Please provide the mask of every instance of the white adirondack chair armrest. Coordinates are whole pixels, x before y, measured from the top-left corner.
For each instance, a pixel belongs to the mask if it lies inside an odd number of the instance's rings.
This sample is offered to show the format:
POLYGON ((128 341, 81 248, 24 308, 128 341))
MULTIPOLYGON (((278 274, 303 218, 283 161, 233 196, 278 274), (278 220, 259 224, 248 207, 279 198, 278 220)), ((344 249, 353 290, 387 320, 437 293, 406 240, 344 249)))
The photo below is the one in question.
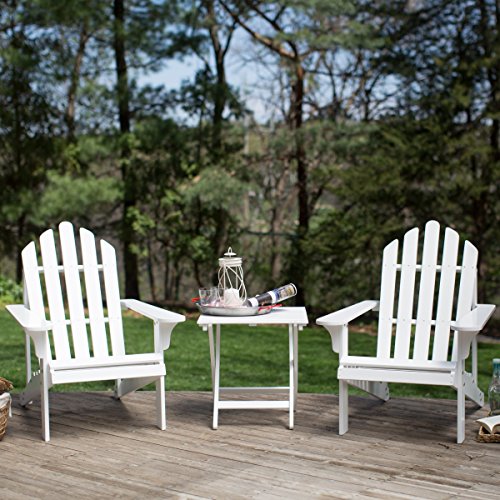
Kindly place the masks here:
POLYGON ((348 324, 348 323, 369 311, 374 309, 378 306, 379 302, 374 300, 366 300, 321 317, 316 320, 316 324, 323 326, 340 326, 348 324))
POLYGON ((127 308, 136 312, 152 320, 159 325, 159 338, 155 335, 155 351, 158 352, 168 349, 170 345, 171 334, 174 327, 179 323, 185 321, 185 316, 143 302, 135 299, 124 299, 120 301, 123 308, 127 308))
POLYGON ((366 300, 319 318, 316 321, 317 324, 322 326, 330 333, 332 344, 332 350, 337 353, 342 357, 348 354, 347 324, 351 321, 371 310, 377 309, 379 302, 374 300, 366 300))
POLYGON ((26 332, 32 333, 37 332, 45 332, 51 329, 51 323, 33 313, 32 311, 21 304, 14 305, 7 305, 6 308, 9 312, 18 322, 26 332))
POLYGON ((458 359, 462 361, 467 359, 470 353, 470 348, 473 340, 482 329, 495 310, 495 305, 487 304, 479 304, 471 311, 451 325, 452 329, 458 334, 457 350, 456 354, 458 359))
POLYGON ((21 303, 16 305, 9 305, 5 307, 8 311, 21 326, 28 335, 32 338, 35 348, 35 353, 38 358, 46 360, 50 359, 47 330, 51 330, 52 326, 51 322, 47 321, 43 318, 41 318, 23 305, 21 303))
POLYGON ((183 315, 169 311, 135 299, 124 299, 120 301, 123 308, 130 309, 154 321, 157 321, 161 323, 175 323, 184 322, 186 318, 183 315))
POLYGON ((452 327, 457 332, 477 332, 481 331, 495 310, 496 306, 492 304, 478 304, 474 309, 455 322, 452 327))

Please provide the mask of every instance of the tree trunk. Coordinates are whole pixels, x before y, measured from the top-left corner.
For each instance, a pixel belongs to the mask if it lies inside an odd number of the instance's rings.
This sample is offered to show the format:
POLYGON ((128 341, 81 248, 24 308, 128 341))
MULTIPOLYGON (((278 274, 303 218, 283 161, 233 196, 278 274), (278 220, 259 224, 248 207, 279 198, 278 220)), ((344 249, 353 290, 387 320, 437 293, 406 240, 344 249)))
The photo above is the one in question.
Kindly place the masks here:
POLYGON ((75 109, 76 97, 80 75, 81 67, 89 35, 88 35, 86 23, 84 22, 81 29, 78 47, 71 75, 70 83, 68 91, 68 96, 67 107, 65 115, 65 119, 67 127, 67 136, 69 141, 73 142, 75 138, 75 109))
POLYGON ((119 119, 121 138, 121 149, 120 153, 122 178, 124 185, 124 198, 122 218, 122 237, 125 278, 125 294, 127 298, 139 298, 138 267, 138 256, 133 252, 132 245, 136 241, 129 210, 137 205, 136 179, 133 170, 130 165, 130 157, 131 153, 127 136, 130 132, 129 89, 127 71, 125 42, 124 7, 124 0, 114 0, 114 45, 117 81, 117 92, 119 112, 119 119))
POLYGON ((295 70, 295 80, 292 86, 291 105, 291 124, 295 137, 295 158, 297 169, 298 213, 298 224, 296 238, 293 251, 292 279, 297 288, 296 304, 300 305, 305 305, 305 286, 307 278, 306 273, 305 239, 307 235, 309 227, 309 212, 307 176, 307 168, 304 145, 302 136, 303 114, 304 82, 305 72, 300 62, 296 62, 295 70))
MULTIPOLYGON (((173 286, 171 285, 170 264, 170 260, 167 249, 164 249, 164 267, 165 265, 164 272, 163 280, 164 286, 164 292, 163 296, 165 301, 168 301, 172 296, 172 292, 173 286)), ((174 271, 175 273, 175 268, 174 271)))
POLYGON ((227 85, 224 62, 225 52, 219 40, 219 29, 216 17, 213 0, 207 0, 205 3, 209 25, 209 32, 214 55, 216 70, 216 85, 214 99, 214 110, 212 120, 213 129, 212 132, 212 158, 216 161, 222 156, 222 134, 223 114, 226 103, 227 95, 227 85))
POLYGON ((154 252, 152 243, 150 238, 148 238, 147 245, 148 249, 147 268, 150 287, 151 299, 155 303, 157 300, 156 283, 155 279, 154 264, 153 252, 154 252))

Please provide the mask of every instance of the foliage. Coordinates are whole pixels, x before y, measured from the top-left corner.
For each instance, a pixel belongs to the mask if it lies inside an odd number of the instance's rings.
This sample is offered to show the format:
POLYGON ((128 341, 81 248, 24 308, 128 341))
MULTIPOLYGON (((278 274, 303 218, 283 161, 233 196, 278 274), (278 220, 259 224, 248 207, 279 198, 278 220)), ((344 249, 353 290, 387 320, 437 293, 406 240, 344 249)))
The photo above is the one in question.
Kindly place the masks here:
POLYGON ((42 227, 61 220, 68 219, 84 225, 88 224, 98 216, 103 216, 121 197, 120 185, 116 179, 108 177, 77 176, 69 174, 61 175, 55 172, 48 173, 47 183, 39 203, 39 210, 30 218, 36 226, 42 227))
POLYGON ((5 304, 18 303, 22 301, 23 297, 23 290, 22 286, 17 283, 13 280, 6 277, 0 274, 0 304, 5 304))
POLYGON ((137 267, 127 265, 126 281, 137 282, 145 299, 184 302, 199 285, 214 281, 218 258, 230 244, 244 258, 248 288, 256 292, 298 278, 308 306, 322 311, 377 295, 381 249, 392 239, 432 218, 452 227, 478 247, 480 258, 480 300, 497 303, 500 286, 500 259, 498 252, 500 205, 500 90, 497 8, 492 1, 368 2, 364 0, 231 1, 209 0, 86 2, 21 1, 0 1, 0 248, 8 269, 16 267, 16 279, 21 280, 20 249, 43 230, 65 218, 121 241, 119 261, 136 261, 137 267), (235 72, 242 68, 260 73, 251 92, 265 103, 267 123, 250 116, 248 96, 236 83, 235 72), (160 72, 173 59, 189 62, 196 58, 192 76, 173 89, 160 72), (123 25, 117 25, 113 5, 124 4, 123 25), (117 50, 123 59, 119 86, 116 81, 117 50), (117 34, 124 45, 118 51, 117 34))

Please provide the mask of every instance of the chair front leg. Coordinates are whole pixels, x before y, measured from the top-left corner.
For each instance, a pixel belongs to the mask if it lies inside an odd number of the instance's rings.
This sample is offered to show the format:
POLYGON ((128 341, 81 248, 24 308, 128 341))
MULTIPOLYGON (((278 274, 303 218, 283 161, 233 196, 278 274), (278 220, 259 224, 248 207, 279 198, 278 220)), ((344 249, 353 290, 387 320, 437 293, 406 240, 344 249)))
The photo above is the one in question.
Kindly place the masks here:
POLYGON ((40 361, 40 379, 41 401, 41 409, 42 431, 42 436, 45 442, 50 441, 50 433, 49 410, 49 390, 48 367, 42 358, 40 361))
POLYGON ((465 382, 464 377, 465 365, 465 361, 462 359, 457 362, 457 443, 459 444, 464 442, 465 438, 465 382))

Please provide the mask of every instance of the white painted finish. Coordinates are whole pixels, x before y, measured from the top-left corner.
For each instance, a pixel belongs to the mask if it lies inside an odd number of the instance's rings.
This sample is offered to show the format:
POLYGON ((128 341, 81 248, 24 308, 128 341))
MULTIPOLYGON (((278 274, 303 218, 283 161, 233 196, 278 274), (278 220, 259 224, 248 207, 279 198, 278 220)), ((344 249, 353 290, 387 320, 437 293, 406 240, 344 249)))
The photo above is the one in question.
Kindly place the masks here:
POLYGON ((220 348, 221 344, 220 333, 220 325, 216 325, 215 355, 215 371, 213 393, 214 394, 213 399, 213 423, 212 427, 215 431, 218 427, 218 414, 219 410, 220 388, 220 348))
POLYGON ((437 270, 437 260, 439 241, 439 224, 435 221, 429 221, 426 225, 422 260, 417 313, 413 359, 418 360, 427 360, 429 355, 430 336, 431 332, 434 296, 436 274, 437 270))
POLYGON ((342 366, 362 367, 362 366, 375 368, 390 369, 410 369, 418 371, 422 370, 427 371, 442 371, 449 372, 454 369, 456 363, 445 361, 437 362, 430 360, 407 360, 395 358, 388 359, 364 356, 344 356, 339 359, 342 366))
POLYGON ((227 325, 250 325, 254 326, 263 325, 282 325, 295 324, 299 326, 306 326, 308 323, 307 313, 304 307, 279 307, 272 310, 270 313, 257 316, 236 317, 224 316, 220 316, 200 315, 197 324, 202 327, 212 324, 227 325))
MULTIPOLYGON (((289 409, 291 404, 288 400, 282 401, 266 401, 262 400, 246 401, 219 401, 218 405, 219 409, 289 409)), ((291 425, 290 429, 293 429, 293 424, 289 424, 291 425)))
POLYGON ((399 359, 408 359, 409 355, 411 328, 415 282, 418 236, 419 232, 417 227, 405 234, 404 241, 398 307, 394 358, 399 359))
POLYGON ((73 226, 68 222, 62 222, 59 227, 59 233, 61 244, 61 250, 63 263, 67 297, 69 312, 70 316, 71 330, 76 359, 86 358, 90 357, 87 333, 84 310, 84 306, 77 257, 73 226))
POLYGON ((117 270, 116 254, 114 248, 104 240, 101 240, 101 251, 102 259, 106 301, 109 323, 108 322, 111 341, 111 347, 113 355, 121 355, 125 353, 124 339, 119 290, 119 284, 117 270))
POLYGON ((294 429, 294 413, 296 405, 298 377, 298 331, 308 323, 306 310, 302 307, 287 307, 272 310, 269 314, 249 317, 235 317, 200 315, 197 323, 204 330, 208 332, 209 340, 213 390, 213 410, 212 429, 218 429, 219 409, 289 409, 289 428, 294 429), (220 387, 220 373, 221 325, 229 325, 279 325, 288 326, 289 372, 289 385, 285 387, 220 387), (238 394, 268 394, 273 393, 287 395, 289 399, 259 400, 238 400, 226 398, 238 394))
POLYGON ((21 404, 26 405, 38 395, 42 399, 42 434, 45 441, 50 441, 49 410, 49 388, 56 384, 94 381, 99 380, 116 380, 116 396, 120 397, 151 382, 156 382, 156 402, 157 424, 160 429, 166 428, 165 399, 165 366, 163 352, 169 346, 172 328, 185 317, 136 301, 122 301, 154 320, 155 352, 140 354, 125 354, 115 250, 107 242, 101 241, 102 264, 98 263, 94 236, 87 230, 81 229, 82 265, 78 261, 76 245, 72 224, 64 222, 59 225, 61 264, 59 258, 53 231, 49 230, 42 234, 40 241, 43 266, 39 266, 34 243, 30 243, 22 252, 26 290, 25 304, 7 306, 8 310, 24 329, 26 337, 33 342, 39 362, 39 373, 29 377, 25 390, 20 397, 21 404), (105 318, 99 273, 103 272, 109 317, 105 318), (44 276, 45 291, 48 298, 49 320, 45 318, 41 275, 44 276), (84 299, 82 292, 82 276, 84 280, 89 314, 89 318, 85 318, 84 299), (113 355, 109 354, 105 324, 109 324, 113 355), (49 342, 49 331, 54 341, 55 355, 52 360, 49 342), (89 347, 87 328, 89 323, 92 339, 92 351, 89 347), (73 341, 73 354, 70 348, 67 325, 69 326, 73 341), (69 311, 69 320, 66 316, 65 304, 69 311))
MULTIPOLYGON (((294 341, 294 328, 293 324, 288 326, 289 334, 289 393, 288 408, 290 409, 289 418, 289 429, 293 429, 294 427, 295 392, 295 357, 296 355, 294 341)), ((273 403, 277 404, 283 402, 275 402, 273 403)))
POLYGON ((24 288, 26 293, 24 306, 28 307, 36 317, 41 319, 45 319, 45 309, 39 272, 38 271, 38 261, 36 251, 35 242, 30 242, 21 253, 23 266, 24 288))
POLYGON ((485 398, 477 385, 477 333, 483 328, 495 309, 495 305, 481 304, 476 306, 477 294, 477 250, 469 242, 465 242, 462 266, 457 267, 459 236, 454 230, 446 228, 441 265, 438 265, 439 223, 430 220, 426 226, 421 264, 416 262, 418 244, 416 228, 406 234, 401 265, 397 263, 397 241, 393 241, 384 249, 381 289, 377 352, 376 357, 362 356, 349 356, 347 322, 340 326, 338 322, 325 320, 334 318, 347 317, 346 311, 363 311, 359 304, 321 318, 317 322, 325 327, 332 336, 332 349, 339 354, 340 361, 337 375, 339 382, 339 435, 348 430, 348 398, 347 385, 351 384, 384 399, 388 399, 389 393, 385 384, 391 382, 451 386, 457 390, 457 442, 463 442, 464 436, 465 409, 464 400, 466 396, 482 407, 485 398), (399 270, 401 274, 397 316, 393 317, 396 275, 399 270), (394 356, 391 357, 392 325, 397 324, 394 356), (419 281, 416 318, 413 318, 415 284, 419 281), (465 361, 469 356, 472 351, 472 373, 465 372, 465 361), (439 280, 436 317, 433 315, 436 280, 439 280), (412 326, 416 326, 413 355, 410 359, 412 326), (455 331, 454 336, 453 355, 449 357, 451 329, 455 331), (460 273, 457 304, 454 304, 456 277, 460 273), (433 328, 435 333, 432 356, 429 352, 430 338, 433 328), (452 321, 454 307, 456 311, 456 320, 452 321), (420 280, 416 279, 416 271, 421 273, 420 280))
POLYGON ((340 364, 337 375, 339 380, 344 380, 349 383, 351 380, 374 381, 378 381, 394 383, 422 384, 427 385, 436 385, 453 386, 455 382, 455 372, 425 371, 421 370, 415 371, 410 368, 404 369, 385 369, 365 367, 345 367, 340 364))
POLYGON ((379 313, 377 347, 377 356, 383 358, 389 358, 391 354, 392 332, 392 321, 394 308, 396 279, 396 267, 399 241, 395 240, 385 248, 383 254, 379 313))
POLYGON ((372 300, 366 300, 361 302, 324 316, 317 319, 316 323, 323 326, 338 326, 345 325, 369 311, 374 309, 379 305, 378 301, 372 300))
POLYGON ((125 299, 120 301, 122 307, 130 309, 154 321, 157 321, 161 323, 184 322, 185 320, 185 316, 152 305, 135 299, 125 299))
POLYGON ((46 230, 40 237, 41 252, 44 269, 44 273, 47 297, 54 342, 55 352, 56 359, 70 359, 71 356, 68 339, 68 335, 60 278, 57 268, 58 264, 54 239, 54 235, 52 230, 46 230))
POLYGON ((488 304, 478 304, 474 309, 467 313, 458 321, 453 326, 454 330, 461 332, 472 332, 474 333, 482 330, 493 314, 496 305, 488 304))
POLYGON ((102 294, 99 274, 99 270, 103 267, 98 265, 95 238, 91 232, 81 227, 80 232, 80 239, 84 274, 90 327, 92 343, 93 355, 100 357, 109 355, 102 298, 102 294))
POLYGON ((245 395, 250 394, 273 393, 280 394, 289 394, 289 386, 276 386, 274 387, 220 387, 219 390, 221 394, 226 393, 234 395, 237 394, 245 395))
POLYGON ((458 233, 449 228, 446 228, 443 253, 442 268, 440 279, 435 332, 432 359, 438 361, 447 359, 448 357, 450 330, 450 325, 452 317, 452 312, 454 296, 456 274, 455 269, 457 262, 459 238, 458 233))

